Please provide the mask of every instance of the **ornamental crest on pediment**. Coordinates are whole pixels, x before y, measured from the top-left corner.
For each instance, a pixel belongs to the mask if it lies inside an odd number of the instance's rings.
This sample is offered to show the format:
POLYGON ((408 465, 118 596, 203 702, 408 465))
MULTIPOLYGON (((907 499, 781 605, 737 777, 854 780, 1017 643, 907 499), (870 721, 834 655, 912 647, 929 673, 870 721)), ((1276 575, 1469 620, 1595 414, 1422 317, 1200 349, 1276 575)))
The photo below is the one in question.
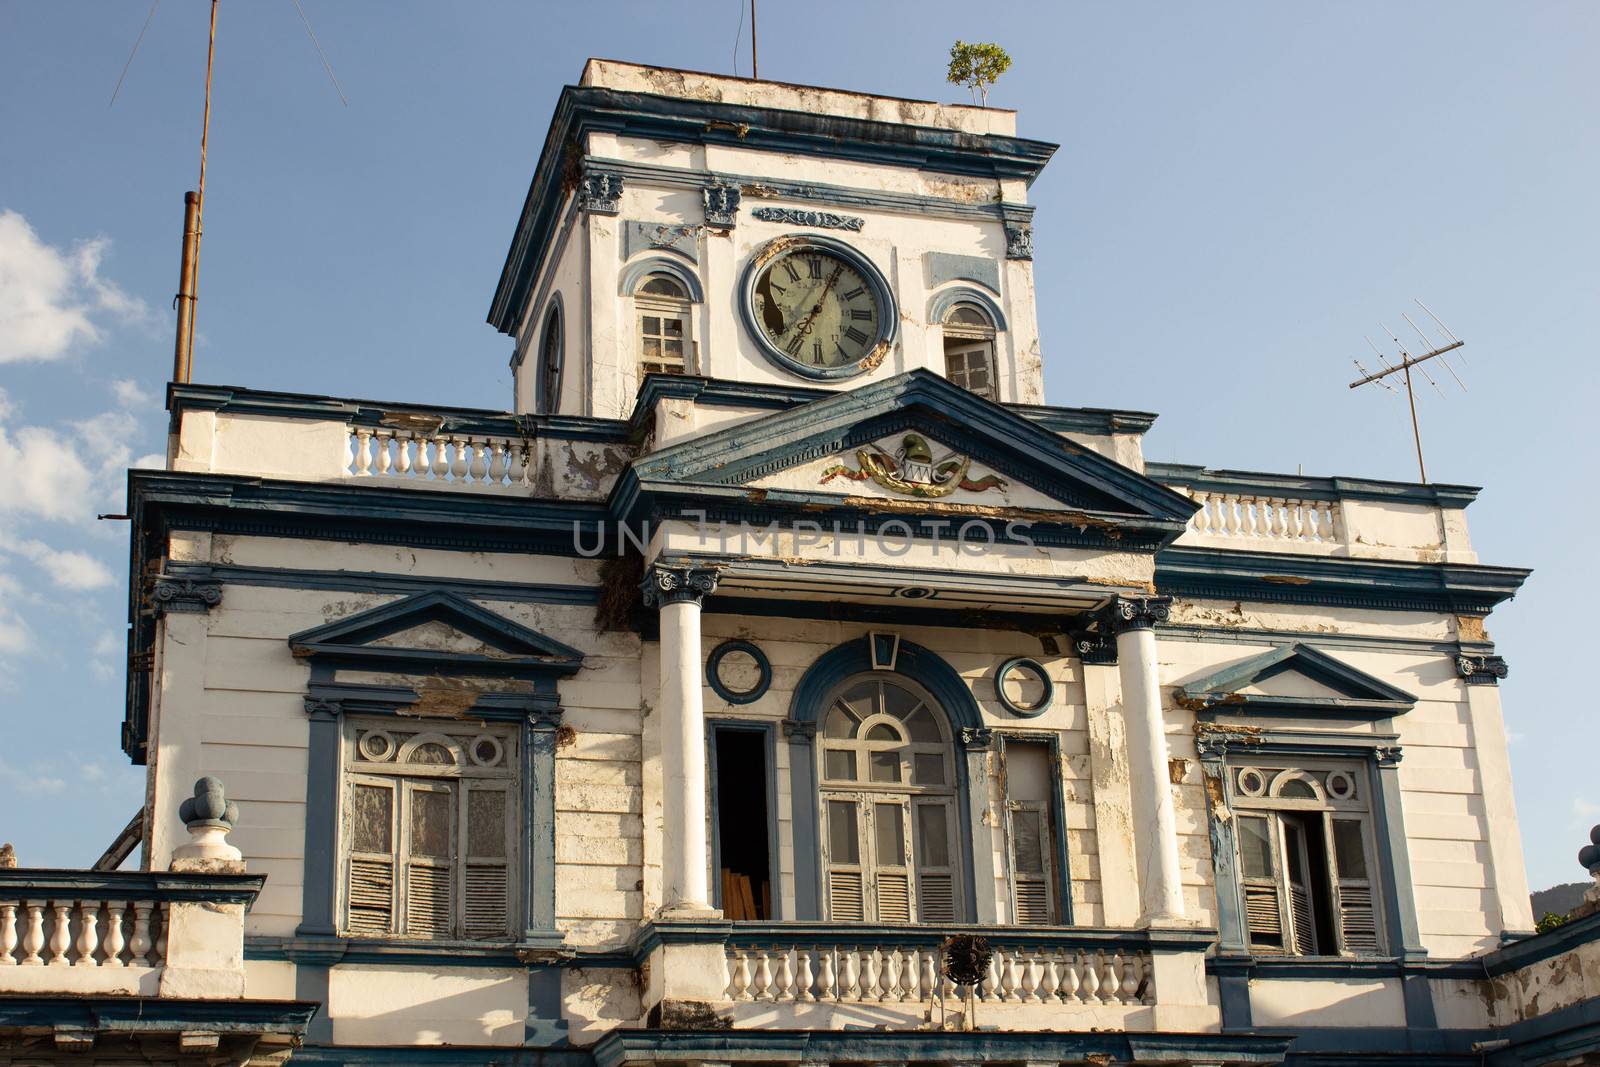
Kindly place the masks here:
POLYGON ((975 492, 1006 489, 1006 481, 992 474, 976 479, 969 477, 972 459, 952 452, 936 459, 928 440, 920 434, 905 434, 893 452, 874 443, 857 449, 855 455, 858 466, 853 468, 843 463, 831 465, 823 471, 820 481, 825 484, 841 477, 854 481, 870 480, 885 490, 902 495, 920 498, 938 498, 950 495, 959 489, 975 492))

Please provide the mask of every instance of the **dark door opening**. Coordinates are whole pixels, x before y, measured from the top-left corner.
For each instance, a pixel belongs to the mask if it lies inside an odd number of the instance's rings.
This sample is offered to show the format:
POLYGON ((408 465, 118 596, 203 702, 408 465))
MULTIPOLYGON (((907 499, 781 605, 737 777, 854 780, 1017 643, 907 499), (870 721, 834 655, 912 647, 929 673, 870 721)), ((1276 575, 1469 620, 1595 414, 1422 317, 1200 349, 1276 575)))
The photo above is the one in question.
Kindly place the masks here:
POLYGON ((724 917, 730 920, 766 920, 773 916, 771 901, 766 733, 761 731, 718 728, 715 734, 716 793, 720 899, 724 917))

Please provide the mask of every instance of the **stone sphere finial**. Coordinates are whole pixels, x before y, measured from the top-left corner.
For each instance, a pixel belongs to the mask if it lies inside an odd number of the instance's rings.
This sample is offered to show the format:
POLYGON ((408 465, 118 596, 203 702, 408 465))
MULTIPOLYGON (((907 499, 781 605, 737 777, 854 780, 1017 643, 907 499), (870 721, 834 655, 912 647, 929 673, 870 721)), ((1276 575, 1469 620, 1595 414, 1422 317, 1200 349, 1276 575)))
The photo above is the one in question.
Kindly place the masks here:
POLYGON ((244 868, 240 851, 226 840, 227 833, 232 830, 239 818, 238 806, 227 799, 222 781, 206 775, 195 783, 193 796, 180 804, 179 815, 189 831, 191 842, 173 849, 172 870, 177 871, 193 871, 215 873, 241 873, 244 868))
POLYGON ((1578 862, 1588 870, 1593 876, 1600 877, 1600 824, 1591 829, 1589 836, 1591 842, 1579 850, 1578 857, 1578 862))
POLYGON ((205 776, 195 782, 193 797, 184 801, 179 810, 180 818, 192 830, 198 826, 220 826, 230 831, 239 819, 237 805, 227 800, 223 783, 215 777, 205 776))

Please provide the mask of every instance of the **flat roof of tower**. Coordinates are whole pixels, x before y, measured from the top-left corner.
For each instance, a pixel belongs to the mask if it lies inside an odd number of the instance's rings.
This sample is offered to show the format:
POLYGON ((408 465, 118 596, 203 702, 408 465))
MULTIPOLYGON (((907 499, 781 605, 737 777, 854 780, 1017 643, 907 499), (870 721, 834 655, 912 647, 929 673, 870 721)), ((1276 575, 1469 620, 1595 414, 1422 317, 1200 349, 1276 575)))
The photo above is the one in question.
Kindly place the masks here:
POLYGON ((742 106, 774 108, 825 115, 945 129, 980 135, 1016 136, 1016 112, 1008 109, 988 108, 875 95, 845 90, 715 74, 595 58, 588 59, 579 84, 623 91, 742 106))

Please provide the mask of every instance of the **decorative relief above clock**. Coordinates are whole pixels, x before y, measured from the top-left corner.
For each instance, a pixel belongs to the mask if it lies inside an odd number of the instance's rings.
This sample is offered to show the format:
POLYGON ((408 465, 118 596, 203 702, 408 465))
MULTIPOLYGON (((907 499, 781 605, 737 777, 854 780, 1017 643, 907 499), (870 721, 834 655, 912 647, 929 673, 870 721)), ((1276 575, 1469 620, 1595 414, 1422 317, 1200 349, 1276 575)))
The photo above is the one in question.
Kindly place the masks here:
POLYGON ((969 477, 972 459, 950 452, 936 459, 926 438, 918 434, 905 434, 898 446, 891 451, 874 443, 856 450, 857 469, 838 463, 824 470, 820 481, 825 484, 838 477, 859 481, 869 480, 892 493, 921 498, 937 498, 947 496, 959 489, 974 492, 1005 490, 1006 482, 993 474, 974 479, 969 477))
POLYGON ((820 211, 763 206, 752 210, 752 217, 758 220, 819 228, 844 230, 859 232, 864 228, 865 218, 820 211))

